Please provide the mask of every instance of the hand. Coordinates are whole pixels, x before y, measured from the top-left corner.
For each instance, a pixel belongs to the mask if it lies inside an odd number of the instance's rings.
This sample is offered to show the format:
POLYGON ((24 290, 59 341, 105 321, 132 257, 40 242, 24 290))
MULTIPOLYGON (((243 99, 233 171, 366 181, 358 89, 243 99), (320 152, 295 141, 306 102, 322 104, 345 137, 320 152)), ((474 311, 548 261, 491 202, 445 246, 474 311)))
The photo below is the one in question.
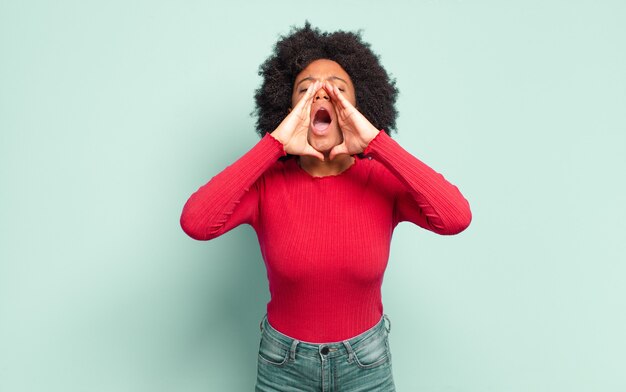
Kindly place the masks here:
POLYGON ((331 160, 336 156, 340 154, 347 154, 352 155, 362 153, 370 142, 380 131, 369 122, 343 95, 337 87, 325 81, 323 87, 329 94, 334 104, 340 128, 343 134, 343 142, 332 148, 329 156, 331 160))
POLYGON ((324 155, 312 147, 308 142, 308 133, 310 122, 311 105, 316 92, 322 87, 321 82, 317 81, 309 86, 306 92, 291 111, 279 125, 271 134, 275 138, 282 143, 286 153, 294 155, 307 155, 316 157, 323 161, 324 155))

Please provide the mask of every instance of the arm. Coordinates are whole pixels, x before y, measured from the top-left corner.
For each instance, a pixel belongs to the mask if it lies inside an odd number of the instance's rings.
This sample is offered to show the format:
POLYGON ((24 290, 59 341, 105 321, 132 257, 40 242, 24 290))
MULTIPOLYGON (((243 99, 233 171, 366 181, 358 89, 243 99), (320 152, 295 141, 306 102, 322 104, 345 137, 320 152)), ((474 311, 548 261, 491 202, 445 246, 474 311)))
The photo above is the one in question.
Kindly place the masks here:
POLYGON ((395 177, 389 186, 397 189, 394 213, 394 225, 402 221, 409 221, 438 234, 445 235, 458 234, 467 228, 471 222, 472 216, 468 201, 463 196, 457 187, 446 180, 443 176, 409 153, 383 131, 380 131, 363 152, 378 161, 395 177))
POLYGON ((191 237, 198 240, 210 240, 223 234, 242 223, 255 224, 257 215, 258 199, 258 192, 255 185, 256 180, 280 157, 284 155, 283 144, 267 133, 256 145, 239 159, 215 176, 207 183, 198 189, 187 201, 181 214, 180 223, 183 230, 191 237))
POLYGON ((243 223, 255 226, 258 213, 258 190, 255 183, 268 168, 274 164, 278 158, 287 154, 300 155, 309 155, 324 159, 323 155, 308 145, 307 135, 310 119, 310 106, 315 92, 322 85, 318 82, 311 84, 303 96, 280 124, 271 134, 267 133, 255 146, 238 160, 214 177, 191 196, 185 204, 180 220, 181 227, 192 238, 200 240, 209 240, 222 234, 243 223))
POLYGON ((472 217, 469 205, 456 186, 448 182, 444 177, 410 154, 384 132, 377 129, 346 99, 336 86, 327 83, 323 86, 329 93, 336 106, 339 122, 344 138, 343 142, 331 149, 330 159, 339 154, 357 154, 362 152, 376 159, 393 175, 386 174, 381 177, 381 186, 390 188, 396 195, 394 210, 394 225, 403 220, 407 220, 439 234, 446 235, 456 234, 464 230, 470 223, 472 217))

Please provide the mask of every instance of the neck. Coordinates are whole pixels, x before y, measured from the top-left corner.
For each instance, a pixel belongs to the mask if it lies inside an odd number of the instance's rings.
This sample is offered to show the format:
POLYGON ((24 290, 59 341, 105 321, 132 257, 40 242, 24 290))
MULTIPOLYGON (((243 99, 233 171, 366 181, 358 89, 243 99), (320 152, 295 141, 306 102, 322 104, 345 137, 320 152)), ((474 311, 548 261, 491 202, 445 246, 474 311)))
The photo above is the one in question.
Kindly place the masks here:
POLYGON ((317 158, 310 156, 299 156, 298 159, 300 167, 314 177, 320 177, 339 174, 349 168, 354 163, 355 157, 345 154, 336 156, 333 160, 329 160, 327 156, 325 160, 321 161, 317 158))

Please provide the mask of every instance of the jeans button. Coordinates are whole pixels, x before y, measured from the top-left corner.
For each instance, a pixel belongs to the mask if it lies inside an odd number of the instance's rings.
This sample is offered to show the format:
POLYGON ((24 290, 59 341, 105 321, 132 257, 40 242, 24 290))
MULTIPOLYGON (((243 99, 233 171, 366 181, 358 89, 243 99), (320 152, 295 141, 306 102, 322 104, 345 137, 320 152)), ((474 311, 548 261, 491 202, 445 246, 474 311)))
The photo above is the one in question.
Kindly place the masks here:
POLYGON ((324 355, 327 355, 329 352, 329 348, 327 346, 323 346, 325 347, 322 347, 320 352, 324 355))

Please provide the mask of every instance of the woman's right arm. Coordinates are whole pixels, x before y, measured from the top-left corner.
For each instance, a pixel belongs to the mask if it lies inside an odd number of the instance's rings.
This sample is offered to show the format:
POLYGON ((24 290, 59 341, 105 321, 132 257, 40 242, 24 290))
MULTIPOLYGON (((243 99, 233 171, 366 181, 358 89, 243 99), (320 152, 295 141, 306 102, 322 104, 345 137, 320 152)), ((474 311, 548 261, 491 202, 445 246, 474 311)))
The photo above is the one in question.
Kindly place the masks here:
POLYGON ((183 231, 193 238, 199 240, 209 240, 219 236, 239 225, 245 223, 253 225, 256 219, 258 202, 257 191, 255 184, 256 180, 280 157, 285 155, 283 145, 276 139, 268 133, 250 150, 239 159, 215 176, 207 183, 198 189, 187 201, 181 214, 180 223, 183 231))
POLYGON ((294 155, 310 155, 323 159, 323 155, 309 145, 306 138, 310 120, 310 107, 315 92, 322 86, 318 81, 311 84, 304 95, 272 134, 267 133, 253 148, 193 193, 184 206, 180 220, 181 228, 191 237, 198 240, 210 240, 223 234, 242 223, 255 224, 258 213, 258 190, 255 183, 268 168, 272 166, 278 158, 288 153, 294 155))

